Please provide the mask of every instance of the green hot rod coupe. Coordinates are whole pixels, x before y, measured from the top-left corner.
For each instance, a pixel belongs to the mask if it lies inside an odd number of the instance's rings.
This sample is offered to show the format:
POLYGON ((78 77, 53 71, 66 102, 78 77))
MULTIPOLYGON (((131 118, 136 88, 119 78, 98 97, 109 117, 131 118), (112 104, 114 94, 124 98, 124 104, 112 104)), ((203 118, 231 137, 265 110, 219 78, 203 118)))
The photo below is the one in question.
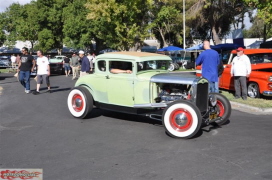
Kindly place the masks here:
POLYGON ((152 53, 136 52, 113 52, 97 56, 95 63, 95 72, 79 78, 68 96, 67 102, 70 113, 77 118, 84 118, 92 111, 93 107, 114 111, 148 116, 153 119, 161 120, 168 134, 173 137, 182 138, 191 138, 199 131, 201 127, 213 123, 220 125, 224 124, 228 119, 231 113, 231 105, 227 98, 218 93, 209 93, 209 84, 206 78, 197 77, 193 74, 185 73, 170 73, 168 69, 172 61, 169 56, 152 53))

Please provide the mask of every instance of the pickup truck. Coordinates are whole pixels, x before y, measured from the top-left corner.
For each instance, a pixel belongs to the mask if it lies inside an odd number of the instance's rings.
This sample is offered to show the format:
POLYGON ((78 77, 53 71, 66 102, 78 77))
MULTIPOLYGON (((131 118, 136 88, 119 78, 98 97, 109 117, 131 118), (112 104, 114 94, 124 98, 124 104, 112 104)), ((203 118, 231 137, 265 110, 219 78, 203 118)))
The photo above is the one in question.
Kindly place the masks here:
MULTIPOLYGON (((247 93, 249 97, 254 98, 259 98, 262 96, 272 96, 272 49, 245 49, 244 52, 250 59, 252 71, 248 79, 247 80, 247 86, 248 88, 247 93)), ((227 64, 224 64, 224 71, 222 75, 219 79, 219 88, 234 91, 234 82, 233 78, 230 73, 232 60, 236 55, 236 50, 232 50, 230 53, 229 60, 228 58, 227 64)), ((201 67, 197 65, 196 72, 197 76, 201 76, 201 67)))

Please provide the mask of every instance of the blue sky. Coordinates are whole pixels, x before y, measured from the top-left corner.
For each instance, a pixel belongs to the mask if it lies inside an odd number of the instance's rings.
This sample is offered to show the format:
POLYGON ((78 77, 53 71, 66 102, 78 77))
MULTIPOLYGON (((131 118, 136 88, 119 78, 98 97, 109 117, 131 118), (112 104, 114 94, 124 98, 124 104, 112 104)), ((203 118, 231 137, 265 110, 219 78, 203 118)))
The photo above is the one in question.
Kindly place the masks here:
POLYGON ((24 4, 31 2, 31 0, 0 0, 1 1, 0 4, 0 12, 4 12, 8 6, 9 7, 11 4, 15 3, 18 3, 23 5, 24 4))

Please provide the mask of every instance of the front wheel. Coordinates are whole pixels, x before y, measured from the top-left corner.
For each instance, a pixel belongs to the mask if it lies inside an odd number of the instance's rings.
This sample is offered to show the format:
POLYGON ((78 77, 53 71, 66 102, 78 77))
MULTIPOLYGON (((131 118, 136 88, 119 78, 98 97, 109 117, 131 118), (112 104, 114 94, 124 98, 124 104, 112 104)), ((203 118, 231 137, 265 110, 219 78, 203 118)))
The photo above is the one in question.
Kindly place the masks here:
POLYGON ((68 96, 67 101, 68 108, 70 112, 74 117, 79 118, 84 118, 90 113, 93 108, 93 98, 89 91, 84 87, 77 87, 70 91, 70 92, 68 96))
POLYGON ((196 105, 188 101, 176 101, 171 103, 170 103, 163 113, 163 117, 162 121, 167 133, 172 137, 181 138, 187 139, 192 137, 198 132, 200 128, 202 123, 202 119, 201 114, 199 110, 196 106, 196 105))
POLYGON ((221 119, 216 121, 215 120, 216 124, 221 125, 225 124, 228 120, 231 114, 231 105, 229 101, 226 97, 221 94, 217 93, 210 93, 211 95, 215 95, 217 99, 216 106, 218 111, 217 114, 218 117, 221 117, 221 119))
POLYGON ((258 84, 254 82, 250 82, 248 85, 247 92, 249 97, 254 98, 259 98, 260 97, 260 93, 258 84))

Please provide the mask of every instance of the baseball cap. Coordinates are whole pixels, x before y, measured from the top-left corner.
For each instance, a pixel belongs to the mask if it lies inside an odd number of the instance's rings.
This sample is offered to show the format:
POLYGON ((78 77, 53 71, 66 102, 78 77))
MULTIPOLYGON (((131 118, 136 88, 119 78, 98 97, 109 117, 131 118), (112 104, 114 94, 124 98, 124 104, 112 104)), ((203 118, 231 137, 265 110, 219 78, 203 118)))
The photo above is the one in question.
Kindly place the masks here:
POLYGON ((244 48, 240 47, 236 50, 239 51, 244 51, 244 48))
POLYGON ((79 53, 80 54, 84 54, 84 51, 80 50, 79 53))

